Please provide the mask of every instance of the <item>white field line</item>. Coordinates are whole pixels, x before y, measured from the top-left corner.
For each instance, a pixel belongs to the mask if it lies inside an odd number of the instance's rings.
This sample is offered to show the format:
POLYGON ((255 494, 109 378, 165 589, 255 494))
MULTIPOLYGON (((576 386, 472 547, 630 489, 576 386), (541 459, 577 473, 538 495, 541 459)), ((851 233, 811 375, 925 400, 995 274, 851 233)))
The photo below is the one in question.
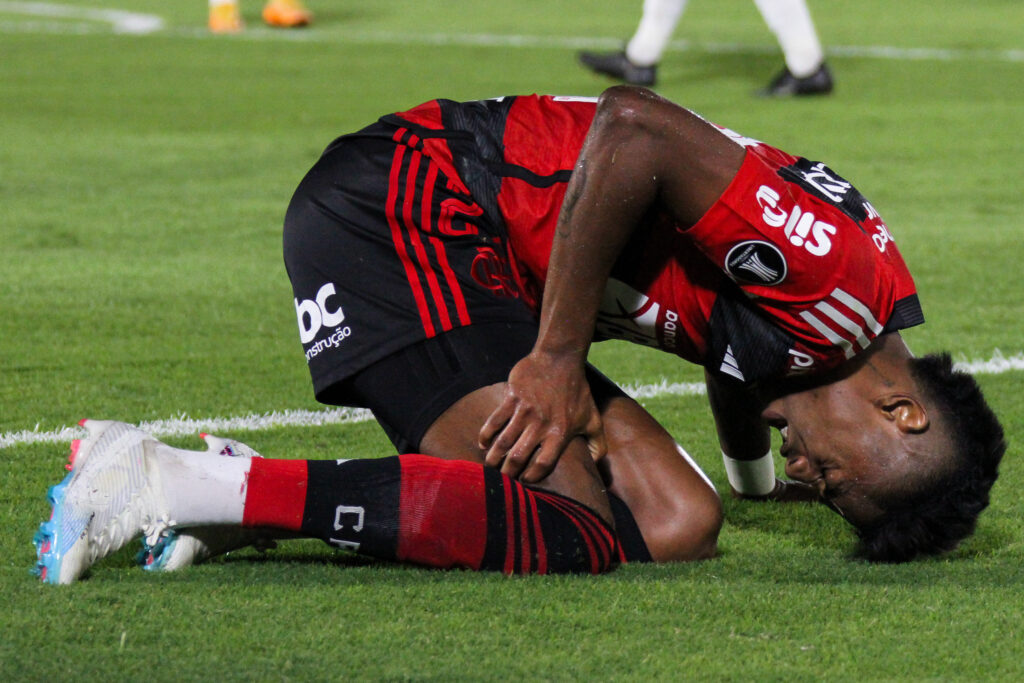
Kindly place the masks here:
MULTIPOLYGON (((373 419, 369 410, 343 407, 319 411, 299 410, 287 410, 246 416, 197 419, 182 415, 178 417, 139 423, 139 427, 157 437, 197 435, 201 432, 257 431, 290 426, 306 427, 365 422, 373 419)), ((23 444, 69 442, 75 438, 82 438, 85 434, 85 429, 76 425, 63 427, 52 431, 28 430, 0 434, 0 448, 23 444)))
MULTIPOLYGON (((456 46, 468 47, 577 50, 582 49, 616 49, 621 47, 622 37, 558 36, 476 33, 414 33, 379 31, 305 29, 300 31, 284 31, 255 27, 247 28, 242 34, 228 37, 213 35, 203 26, 165 28, 162 17, 108 9, 93 9, 48 2, 16 2, 4 0, 0 2, 0 14, 39 17, 39 20, 0 20, 0 33, 83 35, 114 32, 124 34, 154 34, 201 39, 217 39, 389 45, 456 46)), ((1024 49, 914 48, 887 46, 840 46, 827 46, 829 56, 915 61, 985 61, 1024 62, 1024 49)), ((705 52, 716 54, 775 54, 779 49, 773 44, 714 43, 682 40, 670 42, 669 50, 705 52)))
MULTIPOLYGON (((0 13, 6 13, 57 19, 87 20, 85 22, 98 22, 98 24, 88 24, 79 21, 74 26, 91 25, 116 33, 145 34, 161 30, 164 26, 164 20, 159 16, 112 9, 89 8, 56 3, 38 2, 16 2, 2 1, 0 5, 0 13)), ((30 24, 35 24, 45 32, 47 27, 59 27, 66 22, 26 22, 30 24)), ((71 29, 73 33, 81 32, 77 29, 71 29)), ((26 26, 32 32, 38 31, 26 26)))
MULTIPOLYGON (((201 432, 261 431, 282 427, 310 427, 365 422, 373 419, 369 410, 343 407, 316 411, 302 410, 287 410, 233 417, 191 418, 185 415, 179 417, 140 423, 140 427, 157 437, 196 435, 201 432)), ((48 431, 40 431, 38 425, 34 430, 0 433, 0 448, 39 443, 66 443, 85 434, 84 429, 75 425, 48 431)), ((684 397, 705 395, 704 383, 674 383, 663 380, 657 383, 623 385, 625 392, 637 400, 674 396, 684 397)), ((1024 351, 1008 357, 996 350, 991 358, 983 360, 960 361, 956 363, 957 369, 979 375, 996 375, 1008 372, 1024 370, 1024 351)))

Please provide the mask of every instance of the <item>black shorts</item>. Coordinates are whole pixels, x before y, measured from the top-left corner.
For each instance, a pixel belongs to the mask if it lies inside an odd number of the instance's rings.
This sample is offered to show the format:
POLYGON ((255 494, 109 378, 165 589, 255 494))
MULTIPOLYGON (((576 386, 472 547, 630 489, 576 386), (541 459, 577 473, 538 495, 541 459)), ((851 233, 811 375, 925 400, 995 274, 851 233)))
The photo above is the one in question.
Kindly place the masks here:
MULTIPOLYGON (((443 411, 473 390, 506 380, 513 365, 532 349, 538 325, 510 265, 504 223, 467 194, 461 178, 449 178, 423 150, 422 141, 386 124, 379 123, 333 142, 299 185, 286 214, 283 258, 293 287, 299 331, 317 399, 325 404, 369 407, 401 453, 416 450, 424 433, 443 411)), ((591 368, 587 370, 596 398, 623 394, 615 385, 591 368)))
MULTIPOLYGON (((515 364, 531 350, 536 334, 536 325, 496 323, 463 327, 407 347, 364 369, 341 383, 344 395, 356 404, 369 407, 399 453, 417 452, 423 436, 438 417, 459 399, 477 389, 504 381, 515 364)), ((588 364, 587 379, 596 404, 602 407, 610 398, 626 395, 617 385, 588 364)))
POLYGON ((353 403, 338 386, 354 374, 401 349, 460 328, 483 324, 535 324, 535 313, 522 301, 520 289, 509 265, 504 226, 500 218, 486 214, 470 195, 458 190, 466 186, 457 178, 449 178, 422 149, 422 142, 413 136, 395 141, 400 130, 381 123, 335 141, 302 180, 286 212, 283 243, 285 264, 292 283, 299 332, 318 400, 333 404, 353 403))

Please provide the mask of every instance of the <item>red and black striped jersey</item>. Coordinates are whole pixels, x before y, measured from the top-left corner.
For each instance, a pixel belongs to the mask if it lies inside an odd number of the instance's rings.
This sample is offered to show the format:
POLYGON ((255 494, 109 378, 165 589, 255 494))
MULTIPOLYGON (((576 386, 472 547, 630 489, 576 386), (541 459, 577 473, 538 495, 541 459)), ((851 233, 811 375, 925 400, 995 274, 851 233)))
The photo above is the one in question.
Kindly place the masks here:
MULTIPOLYGON (((746 149, 746 159, 726 192, 695 226, 683 230, 666 215, 654 213, 637 230, 613 269, 599 314, 595 338, 616 338, 653 346, 746 382, 834 367, 864 349, 878 335, 924 322, 913 281, 889 230, 875 209, 850 183, 827 167, 721 128, 722 133, 746 149)), ((551 96, 522 96, 461 103, 438 99, 381 120, 419 136, 417 143, 467 195, 464 211, 483 211, 505 225, 511 265, 529 303, 537 308, 545 281, 553 234, 567 185, 595 111, 595 99, 551 96)))

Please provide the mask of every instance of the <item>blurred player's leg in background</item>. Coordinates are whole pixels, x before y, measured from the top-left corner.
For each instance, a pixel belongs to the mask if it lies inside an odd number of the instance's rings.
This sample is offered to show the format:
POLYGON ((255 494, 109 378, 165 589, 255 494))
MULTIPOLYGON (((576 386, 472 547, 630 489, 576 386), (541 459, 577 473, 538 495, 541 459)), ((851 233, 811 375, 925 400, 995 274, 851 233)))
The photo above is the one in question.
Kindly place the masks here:
MULTIPOLYGON (((786 67, 758 94, 768 96, 783 96, 829 94, 833 88, 832 77, 825 62, 823 50, 805 0, 754 0, 765 22, 776 38, 784 55, 786 67)), ((650 86, 655 84, 658 66, 687 4, 687 0, 644 0, 643 13, 636 32, 622 51, 609 53, 581 52, 578 57, 584 65, 594 71, 634 85, 650 86)))
POLYGON ((270 0, 263 9, 262 16, 265 23, 270 26, 282 28, 291 28, 305 26, 311 22, 313 16, 300 0, 270 0))
POLYGON ((626 45, 625 55, 632 64, 645 67, 655 67, 660 61, 671 39, 677 24, 686 6, 686 0, 645 0, 641 19, 635 33, 626 45))
POLYGON ((595 72, 607 75, 630 84, 648 86, 655 84, 657 67, 686 5, 686 0, 644 0, 643 11, 637 30, 622 51, 610 53, 581 52, 579 58, 582 63, 595 72))
POLYGON ((785 58, 785 67, 761 94, 769 96, 781 96, 827 94, 833 90, 833 81, 825 60, 825 55, 805 0, 754 0, 766 24, 776 37, 785 58))
POLYGON ((209 0, 209 16, 208 25, 211 32, 221 34, 238 33, 243 27, 240 15, 238 0, 209 0))
MULTIPOLYGON (((312 14, 305 6, 301 0, 268 0, 262 11, 262 16, 265 23, 270 26, 281 28, 294 28, 308 25, 312 19, 312 14)), ((226 34, 240 32, 243 27, 238 0, 209 0, 209 28, 213 33, 226 34)))

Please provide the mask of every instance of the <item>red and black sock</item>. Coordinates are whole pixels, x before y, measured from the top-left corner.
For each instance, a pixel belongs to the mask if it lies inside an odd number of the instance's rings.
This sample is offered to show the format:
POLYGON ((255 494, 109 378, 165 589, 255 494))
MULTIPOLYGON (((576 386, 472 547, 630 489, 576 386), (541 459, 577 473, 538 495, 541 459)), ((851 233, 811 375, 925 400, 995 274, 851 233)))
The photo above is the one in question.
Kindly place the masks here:
POLYGON ((412 454, 373 460, 325 461, 254 460, 249 478, 243 525, 283 528, 318 537, 335 546, 379 558, 404 561, 440 568, 460 567, 478 570, 497 570, 508 574, 580 572, 600 573, 612 568, 620 559, 615 532, 594 511, 570 498, 532 488, 482 465, 412 454))

